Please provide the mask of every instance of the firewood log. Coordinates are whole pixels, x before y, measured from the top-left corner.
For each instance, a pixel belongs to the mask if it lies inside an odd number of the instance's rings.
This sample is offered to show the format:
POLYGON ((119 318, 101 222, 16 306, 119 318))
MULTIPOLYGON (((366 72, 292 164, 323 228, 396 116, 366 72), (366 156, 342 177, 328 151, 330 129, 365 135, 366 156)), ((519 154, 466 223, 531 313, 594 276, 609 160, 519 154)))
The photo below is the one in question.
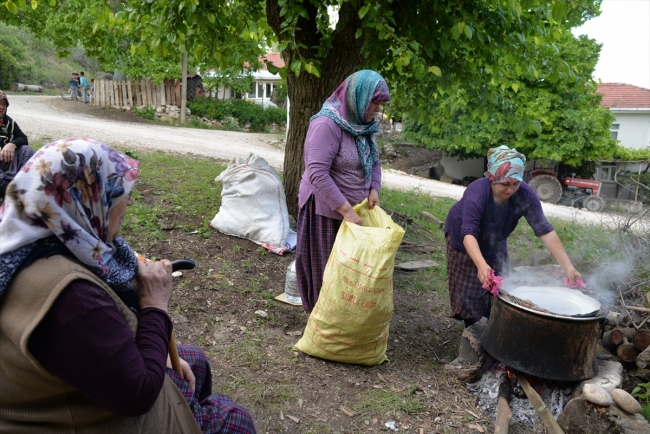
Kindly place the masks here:
POLYGON ((646 329, 638 329, 635 333, 632 339, 633 345, 640 351, 645 350, 650 344, 650 330, 646 329))
POLYGON ((639 352, 634 345, 629 342, 627 338, 623 337, 623 342, 617 349, 617 354, 620 359, 625 362, 634 362, 639 354, 639 352))
POLYGON ((603 346, 611 348, 615 348, 623 343, 624 338, 631 340, 633 338, 635 331, 634 329, 625 327, 617 327, 605 333, 604 334, 602 340, 603 346))

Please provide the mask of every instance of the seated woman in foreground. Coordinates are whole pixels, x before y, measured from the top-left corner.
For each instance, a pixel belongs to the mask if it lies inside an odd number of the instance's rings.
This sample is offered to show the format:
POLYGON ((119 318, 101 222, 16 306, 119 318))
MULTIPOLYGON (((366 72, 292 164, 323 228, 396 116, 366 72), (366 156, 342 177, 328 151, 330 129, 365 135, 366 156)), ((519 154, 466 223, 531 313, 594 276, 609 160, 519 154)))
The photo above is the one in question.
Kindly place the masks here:
POLYGON ((28 146, 28 141, 27 137, 22 131, 14 120, 6 114, 9 104, 7 96, 2 92, 0 92, 0 201, 2 201, 8 185, 14 177, 16 173, 20 170, 34 153, 34 150, 28 146))
POLYGON ((205 354, 195 347, 179 345, 183 376, 172 370, 167 354, 173 325, 168 315, 168 304, 172 289, 171 263, 167 260, 138 263, 136 256, 120 234, 127 207, 134 203, 131 191, 138 175, 139 163, 98 142, 88 139, 67 139, 50 143, 38 152, 9 185, 6 200, 0 211, 0 386, 0 432, 25 433, 234 433, 241 434, 256 433, 253 422, 248 412, 226 397, 211 392, 211 370, 205 354))

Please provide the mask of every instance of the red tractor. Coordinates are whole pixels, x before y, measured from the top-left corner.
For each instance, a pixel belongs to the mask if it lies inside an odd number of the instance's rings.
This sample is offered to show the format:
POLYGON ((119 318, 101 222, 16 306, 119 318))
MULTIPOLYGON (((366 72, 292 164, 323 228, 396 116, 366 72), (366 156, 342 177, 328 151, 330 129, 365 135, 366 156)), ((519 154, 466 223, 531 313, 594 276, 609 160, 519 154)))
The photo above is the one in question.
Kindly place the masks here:
POLYGON ((554 204, 572 206, 580 208, 583 207, 591 211, 601 211, 604 207, 604 201, 600 196, 600 191, 602 183, 599 181, 569 177, 565 177, 559 180, 556 172, 546 169, 535 169, 530 172, 528 176, 528 184, 535 190, 541 201, 554 204))

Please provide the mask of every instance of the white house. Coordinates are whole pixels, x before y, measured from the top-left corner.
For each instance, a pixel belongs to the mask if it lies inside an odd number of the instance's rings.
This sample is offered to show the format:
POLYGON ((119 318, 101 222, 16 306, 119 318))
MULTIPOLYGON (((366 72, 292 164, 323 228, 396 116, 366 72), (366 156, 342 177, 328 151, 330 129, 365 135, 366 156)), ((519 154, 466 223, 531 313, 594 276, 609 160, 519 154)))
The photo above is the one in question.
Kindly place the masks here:
MULTIPOLYGON (((604 83, 598 86, 597 92, 604 95, 600 105, 608 108, 616 118, 612 125, 612 138, 617 139, 622 146, 631 149, 650 149, 650 89, 619 83, 604 83)), ((600 194, 605 198, 614 198, 632 200, 637 198, 636 186, 625 175, 644 171, 650 162, 606 161, 600 161, 595 178, 603 183, 600 194)))
MULTIPOLYGON (((275 52, 259 58, 259 60, 263 65, 261 69, 250 73, 253 76, 254 80, 248 93, 240 96, 247 100, 257 101, 269 101, 273 91, 277 85, 281 82, 281 78, 279 74, 271 74, 268 70, 264 60, 279 68, 283 68, 285 64, 279 52, 275 52)), ((221 99, 227 99, 239 97, 232 89, 221 87, 216 95, 221 99)), ((212 70, 206 74, 207 76, 214 75, 216 71, 212 70)))

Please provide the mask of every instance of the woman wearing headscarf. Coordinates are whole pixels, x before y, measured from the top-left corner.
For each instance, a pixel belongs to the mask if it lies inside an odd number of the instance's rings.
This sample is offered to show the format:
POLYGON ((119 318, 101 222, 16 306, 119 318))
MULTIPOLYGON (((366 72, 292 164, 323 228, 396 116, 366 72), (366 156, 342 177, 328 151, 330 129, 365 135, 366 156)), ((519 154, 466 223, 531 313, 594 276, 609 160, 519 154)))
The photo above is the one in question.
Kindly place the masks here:
POLYGON ((297 224, 298 240, 296 252, 296 276, 304 310, 310 313, 317 302, 323 279, 324 269, 332 249, 337 232, 343 220, 361 225, 362 221, 352 207, 367 198, 370 209, 379 204, 379 194, 381 186, 381 167, 374 134, 378 132, 378 125, 374 118, 380 110, 380 103, 390 100, 387 83, 379 74, 370 70, 363 70, 350 75, 325 102, 320 111, 311 118, 304 147, 305 168, 299 190, 299 210, 297 224))
POLYGON ((500 146, 487 151, 488 167, 484 178, 475 181, 468 186, 459 202, 453 205, 447 216, 444 230, 447 243, 447 266, 452 317, 463 321, 468 326, 489 315, 491 295, 482 286, 488 285, 492 275, 501 276, 508 273, 509 262, 507 246, 507 239, 517 226, 519 219, 523 216, 565 272, 573 287, 575 279, 583 278, 572 264, 556 232, 544 215, 540 201, 534 190, 523 181, 524 168, 526 160, 524 155, 506 146, 500 146))
POLYGON ((205 355, 197 347, 179 345, 183 375, 171 370, 168 352, 172 326, 167 310, 172 288, 171 263, 167 260, 138 263, 136 256, 120 234, 127 207, 134 203, 131 192, 139 171, 139 163, 98 142, 88 139, 63 139, 44 146, 20 171, 9 185, 6 200, 0 209, 0 385, 0 432, 24 433, 45 432, 70 433, 255 433, 250 414, 223 395, 211 394, 211 371, 205 355))
POLYGON ((0 92, 0 200, 2 200, 5 194, 7 186, 21 167, 28 161, 34 153, 34 150, 28 146, 28 140, 26 136, 12 118, 6 114, 9 104, 7 96, 2 92, 0 92))

